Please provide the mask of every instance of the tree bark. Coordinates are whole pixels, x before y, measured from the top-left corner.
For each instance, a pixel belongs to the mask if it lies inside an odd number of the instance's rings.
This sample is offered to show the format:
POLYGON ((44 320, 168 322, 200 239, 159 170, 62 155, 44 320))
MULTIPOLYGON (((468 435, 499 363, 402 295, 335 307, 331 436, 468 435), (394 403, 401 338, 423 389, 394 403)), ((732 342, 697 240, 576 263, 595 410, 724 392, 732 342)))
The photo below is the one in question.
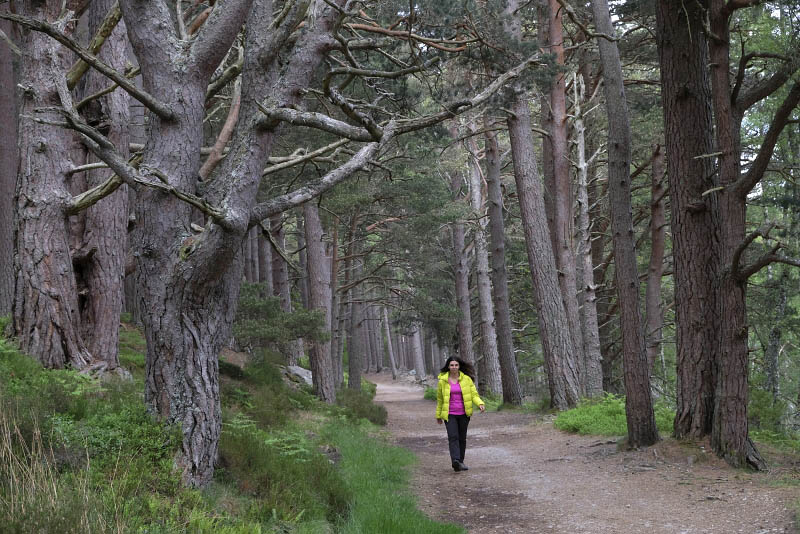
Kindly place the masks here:
POLYGON ((471 207, 478 219, 474 226, 473 236, 475 247, 476 282, 478 293, 479 303, 481 339, 481 350, 484 362, 484 371, 481 375, 480 385, 482 389, 497 396, 502 393, 502 380, 499 359, 497 336, 494 323, 494 307, 492 299, 492 289, 489 274, 489 267, 488 248, 486 238, 486 218, 484 212, 484 201, 482 191, 482 179, 478 156, 478 147, 473 136, 468 143, 469 158, 470 196, 471 207))
MULTIPOLYGON (((19 135, 19 161, 26 163, 19 166, 15 204, 14 300, 12 305, 13 331, 22 351, 36 358, 46 367, 62 368, 68 365, 80 369, 92 363, 92 357, 81 335, 77 290, 70 251, 65 203, 71 198, 68 188, 69 171, 73 165, 69 158, 73 134, 59 127, 36 122, 29 118, 35 116, 57 120, 61 118, 54 113, 40 114, 35 111, 59 101, 56 78, 68 68, 70 57, 54 40, 39 32, 24 30, 20 40, 21 52, 19 82, 21 89, 19 135)), ((59 14, 61 2, 24 2, 20 13, 41 20, 54 20, 59 14)), ((64 30, 71 33, 71 24, 64 30)))
POLYGON ((395 352, 393 347, 391 330, 388 312, 385 306, 382 308, 383 324, 385 331, 385 335, 388 354, 391 370, 393 380, 396 380, 397 376, 397 366, 395 352))
MULTIPOLYGON (((650 383, 650 368, 647 356, 643 324, 639 304, 639 279, 637 268, 631 201, 630 171, 631 155, 630 125, 619 52, 616 43, 601 38, 598 43, 603 66, 604 86, 608 124, 608 169, 615 270, 622 330, 624 372, 626 395, 626 414, 628 434, 628 447, 635 448, 652 445, 659 440, 652 402, 650 383)), ((592 0, 595 25, 600 32, 609 35, 614 35, 607 0, 592 0)))
MULTIPOLYGON (((492 132, 486 132, 485 138, 487 169, 487 191, 491 252, 492 282, 497 340, 503 392, 503 402, 512 405, 522 405, 522 396, 513 344, 512 324, 511 320, 505 252, 505 228, 503 214, 503 203, 500 154, 496 134, 492 132)), ((489 125, 485 121, 484 125, 487 130, 489 125)))
MULTIPOLYGON (((128 232, 129 194, 127 186, 122 186, 113 193, 84 212, 84 232, 79 237, 80 244, 78 253, 85 261, 73 261, 79 293, 83 336, 90 352, 98 363, 102 361, 110 369, 119 368, 119 322, 124 300, 124 281, 128 248, 128 232)), ((123 91, 116 91, 86 106, 87 122, 98 121, 109 126, 107 136, 119 149, 123 157, 128 157, 130 112, 130 96, 123 91)), ((117 70, 124 71, 130 54, 124 21, 119 21, 97 56, 117 70)), ((90 35, 94 35, 114 4, 115 0, 98 0, 91 3, 88 9, 90 35)), ((106 87, 109 81, 94 70, 86 73, 85 94, 92 95, 106 87)), ((106 171, 88 171, 86 179, 87 186, 93 187, 102 184, 113 173, 106 171)), ((91 156, 87 162, 99 161, 91 156)))
POLYGON ((539 177, 534 153, 530 112, 526 99, 521 94, 515 96, 511 108, 513 114, 508 120, 515 177, 526 244, 526 248, 533 285, 540 335, 547 372, 552 406, 562 410, 576 405, 580 397, 580 376, 575 352, 557 277, 555 262, 546 221, 542 187, 539 177))
POLYGON ((426 371, 424 359, 424 355, 422 345, 422 340, 420 331, 421 329, 419 323, 415 323, 412 325, 411 336, 411 349, 413 356, 414 368, 418 379, 424 379, 426 376, 426 371))
MULTIPOLYGON (((9 46, 4 43, 0 45, 0 120, 5 126, 4 142, 0 144, 0 316, 11 314, 14 290, 14 197, 18 165, 17 140, 17 118, 16 77, 13 52, 9 46)), ((3 19, 0 23, 0 29, 10 38, 14 38, 13 25, 3 19)))
POLYGON ((471 315, 469 281, 469 263, 465 247, 465 226, 463 222, 452 223, 452 238, 455 262, 455 287, 457 306, 459 310, 458 328, 459 354, 462 360, 471 364, 475 364, 475 359, 472 344, 472 336, 473 338, 471 315))
MULTIPOLYGON (((569 146, 567 130, 566 95, 565 72, 559 70, 550 86, 550 123, 549 134, 553 171, 553 227, 550 231, 553 235, 554 251, 559 284, 575 353, 574 359, 577 364, 580 378, 580 393, 583 394, 584 353, 583 340, 579 322, 580 314, 577 301, 576 260, 573 248, 573 237, 574 233, 572 184, 570 176, 569 146)), ((558 0, 548 0, 549 8, 549 52, 554 55, 556 66, 563 68, 565 64, 562 18, 563 10, 558 0)))
POLYGON ((665 251, 666 233, 666 223, 665 207, 666 185, 664 181, 664 151, 660 145, 656 145, 652 164, 651 195, 651 216, 650 225, 651 247, 645 299, 646 315, 646 340, 649 366, 652 372, 655 362, 661 351, 663 318, 664 313, 661 292, 661 280, 664 268, 663 263, 665 251))
POLYGON ((659 0, 657 7, 657 40, 661 70, 662 103, 664 112, 667 164, 671 209, 671 227, 673 250, 676 326, 677 408, 673 434, 679 438, 687 437, 698 438, 710 434, 714 409, 714 389, 716 384, 715 349, 717 342, 718 309, 714 284, 719 262, 713 216, 717 196, 702 194, 715 187, 713 159, 703 156, 713 152, 711 94, 707 65, 708 52, 702 22, 706 15, 700 4, 693 3, 680 6, 667 0, 659 0))
MULTIPOLYGON (((331 329, 331 279, 330 260, 325 251, 325 244, 323 240, 323 230, 318 208, 314 200, 303 205, 303 209, 306 247, 308 260, 307 264, 309 301, 309 308, 313 310, 320 310, 324 315, 324 328, 329 333, 331 329)), ((309 354, 314 392, 322 401, 332 404, 335 400, 335 385, 334 372, 331 354, 331 344, 330 340, 311 343, 309 354)))
POLYGON ((578 218, 576 262, 579 267, 579 276, 582 288, 578 295, 584 351, 584 390, 587 397, 596 397, 602 395, 602 381, 603 377, 602 360, 597 313, 597 298, 591 250, 592 239, 588 190, 588 172, 589 164, 586 157, 585 130, 583 111, 583 103, 585 99, 585 87, 582 75, 576 75, 574 82, 575 98, 574 124, 577 158, 577 192, 578 218))
MULTIPOLYGON (((361 377, 365 362, 365 355, 364 316, 363 289, 361 284, 357 284, 350 290, 351 298, 351 306, 350 327, 348 334, 348 369, 349 373, 348 382, 348 388, 360 391, 361 387, 361 377)), ((362 271, 361 259, 353 259, 353 278, 356 279, 360 278, 362 271)))

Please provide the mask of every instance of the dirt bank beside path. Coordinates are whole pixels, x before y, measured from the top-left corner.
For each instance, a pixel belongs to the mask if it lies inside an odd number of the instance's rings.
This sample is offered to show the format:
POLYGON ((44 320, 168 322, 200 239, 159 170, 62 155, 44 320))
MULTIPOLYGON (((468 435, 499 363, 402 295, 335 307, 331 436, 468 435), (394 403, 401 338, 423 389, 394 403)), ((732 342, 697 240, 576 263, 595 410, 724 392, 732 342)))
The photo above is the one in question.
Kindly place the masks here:
POLYGON ((435 423, 433 402, 422 399, 423 388, 409 382, 395 381, 387 374, 371 374, 365 377, 378 385, 376 401, 388 408, 388 429, 397 444, 414 452, 420 458, 411 482, 421 509, 435 519, 465 525, 471 534, 497 533, 638 534, 757 534, 797 532, 793 519, 792 504, 800 495, 798 488, 775 485, 781 473, 761 474, 733 470, 696 447, 683 446, 668 440, 649 450, 633 452, 618 451, 614 440, 565 434, 535 416, 501 412, 474 415, 470 423, 465 461, 470 471, 456 473, 450 468, 444 428, 435 423))

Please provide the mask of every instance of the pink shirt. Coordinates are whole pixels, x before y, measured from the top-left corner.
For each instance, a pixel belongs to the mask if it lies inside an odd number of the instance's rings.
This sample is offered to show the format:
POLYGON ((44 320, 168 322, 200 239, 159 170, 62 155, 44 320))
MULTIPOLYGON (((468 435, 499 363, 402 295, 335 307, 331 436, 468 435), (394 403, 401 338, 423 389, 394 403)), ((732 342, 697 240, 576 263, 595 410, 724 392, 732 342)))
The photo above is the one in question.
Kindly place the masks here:
POLYGON ((456 384, 450 383, 449 415, 466 415, 463 399, 462 391, 459 382, 454 383, 456 384))

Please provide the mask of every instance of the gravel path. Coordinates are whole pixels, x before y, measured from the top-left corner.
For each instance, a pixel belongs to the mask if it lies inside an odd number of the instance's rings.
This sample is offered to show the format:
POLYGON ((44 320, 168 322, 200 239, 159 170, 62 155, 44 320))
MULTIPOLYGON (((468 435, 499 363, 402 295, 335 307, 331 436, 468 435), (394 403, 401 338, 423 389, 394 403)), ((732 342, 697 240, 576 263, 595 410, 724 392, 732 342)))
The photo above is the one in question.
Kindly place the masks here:
MULTIPOLYGON (((471 534, 497 533, 630 534, 757 534, 798 532, 793 520, 792 503, 800 498, 800 488, 775 482, 787 476, 786 468, 767 474, 736 471, 704 452, 703 446, 691 446, 668 440, 644 451, 618 451, 615 440, 566 434, 554 429, 549 421, 534 416, 505 412, 475 414, 470 421, 465 462, 470 471, 455 473, 450 466, 444 427, 435 423, 435 403, 423 399, 420 385, 401 380, 393 381, 390 374, 372 374, 365 377, 378 385, 376 400, 388 409, 388 429, 397 444, 413 451, 419 459, 411 482, 421 509, 435 519, 464 525, 471 534)), ((800 479, 797 464, 788 473, 800 479)))

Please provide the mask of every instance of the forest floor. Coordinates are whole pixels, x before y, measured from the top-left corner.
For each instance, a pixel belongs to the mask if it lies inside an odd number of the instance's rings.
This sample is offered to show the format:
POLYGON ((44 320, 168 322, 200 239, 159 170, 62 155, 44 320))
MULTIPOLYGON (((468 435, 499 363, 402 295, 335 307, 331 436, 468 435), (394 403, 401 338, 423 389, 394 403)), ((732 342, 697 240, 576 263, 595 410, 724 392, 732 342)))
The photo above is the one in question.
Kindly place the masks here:
POLYGON ((712 455, 703 444, 683 444, 667 438, 653 447, 638 451, 618 450, 616 439, 567 434, 552 427, 552 417, 503 411, 473 415, 469 428, 465 460, 469 470, 455 473, 450 466, 444 426, 436 424, 433 401, 424 400, 422 386, 400 379, 393 381, 390 374, 371 374, 364 377, 378 385, 376 400, 388 410, 387 428, 395 443, 414 452, 420 460, 413 470, 412 487, 420 509, 434 519, 463 525, 472 534, 500 533, 629 534, 757 534, 798 532, 793 509, 800 495, 798 459, 770 456, 772 471, 764 474, 732 469, 712 455))

